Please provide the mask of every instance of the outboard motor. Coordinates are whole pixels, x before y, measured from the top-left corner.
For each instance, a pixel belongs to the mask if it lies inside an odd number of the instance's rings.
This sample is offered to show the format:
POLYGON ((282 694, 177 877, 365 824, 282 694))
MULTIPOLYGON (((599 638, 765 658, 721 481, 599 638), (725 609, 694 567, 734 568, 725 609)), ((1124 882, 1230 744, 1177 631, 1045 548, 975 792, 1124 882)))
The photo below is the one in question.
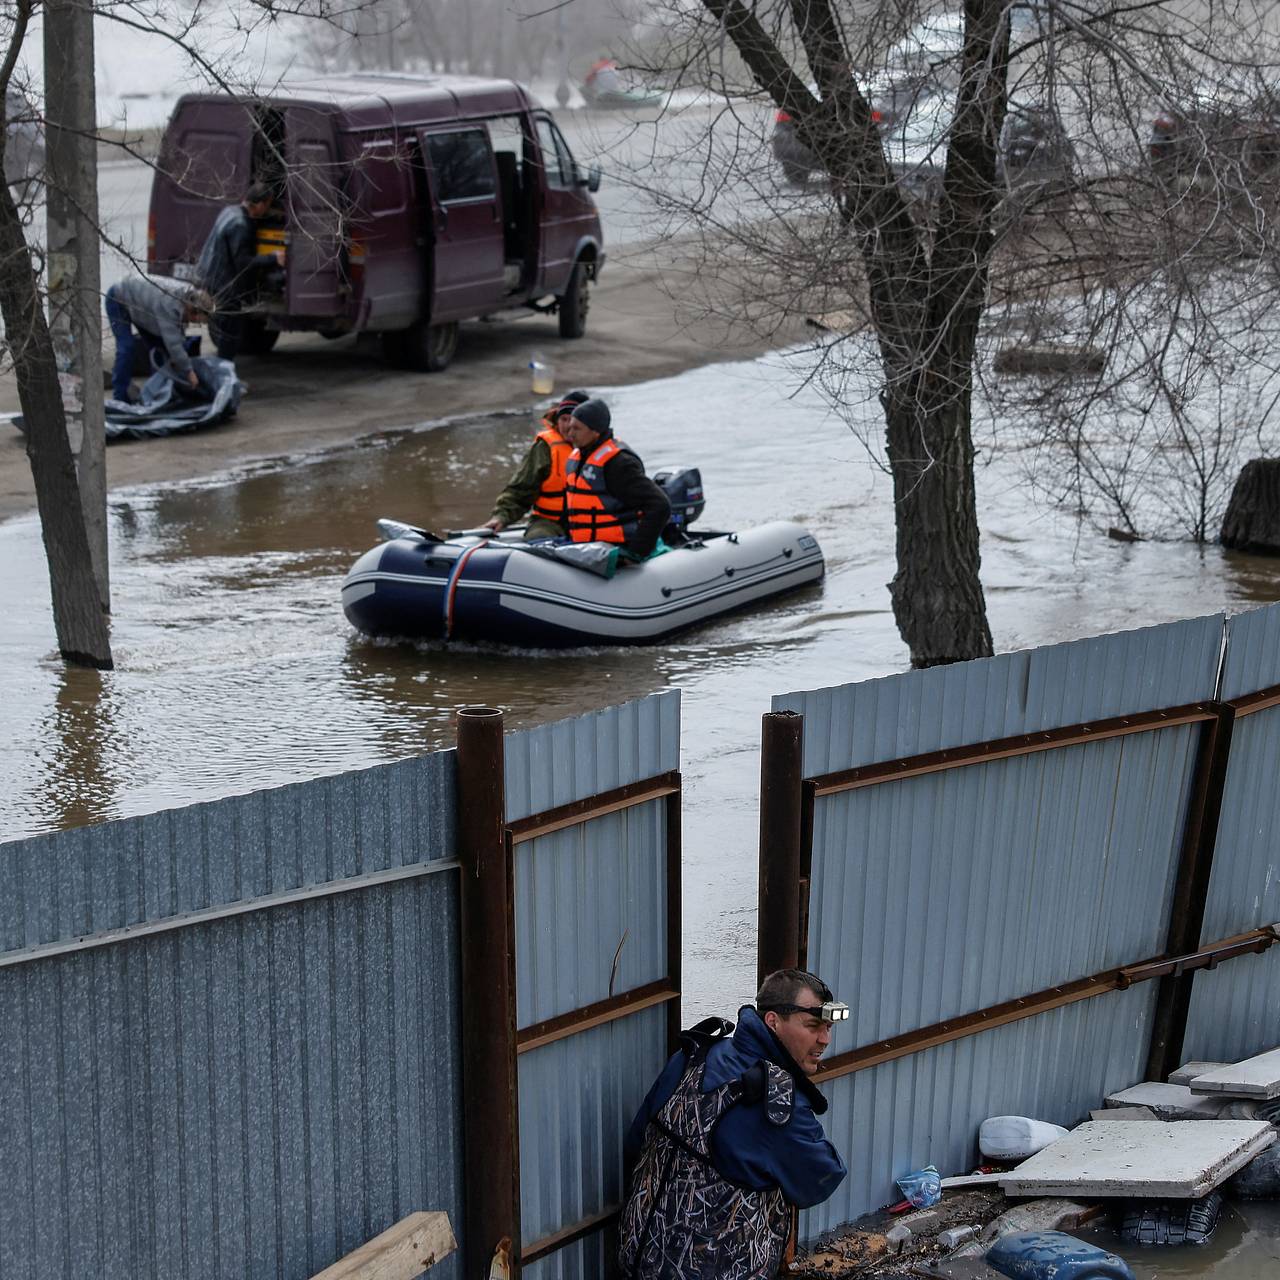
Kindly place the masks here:
POLYGON ((664 540, 669 543, 682 541, 687 529, 703 512, 705 505, 704 490, 699 468, 694 467, 672 466, 662 468, 654 473, 652 479, 665 493, 671 505, 671 518, 662 535, 664 540))

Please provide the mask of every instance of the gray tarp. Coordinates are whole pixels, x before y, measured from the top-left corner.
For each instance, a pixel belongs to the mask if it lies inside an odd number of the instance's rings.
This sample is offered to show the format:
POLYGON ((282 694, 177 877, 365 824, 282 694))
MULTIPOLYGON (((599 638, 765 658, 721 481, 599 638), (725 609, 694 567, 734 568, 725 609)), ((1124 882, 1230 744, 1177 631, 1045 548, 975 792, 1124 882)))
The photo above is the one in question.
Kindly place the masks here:
POLYGON ((157 371, 142 385, 140 403, 128 404, 112 399, 105 402, 105 433, 107 439, 160 437, 216 424, 235 414, 245 390, 231 361, 215 357, 197 357, 191 362, 201 384, 198 391, 176 381, 167 369, 157 371))

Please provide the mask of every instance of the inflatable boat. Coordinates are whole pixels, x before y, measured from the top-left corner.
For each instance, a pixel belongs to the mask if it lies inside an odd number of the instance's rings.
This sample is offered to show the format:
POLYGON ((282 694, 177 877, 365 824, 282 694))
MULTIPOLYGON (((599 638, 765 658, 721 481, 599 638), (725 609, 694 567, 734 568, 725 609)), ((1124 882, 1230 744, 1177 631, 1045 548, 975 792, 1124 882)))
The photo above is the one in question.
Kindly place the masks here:
POLYGON ((523 542, 518 533, 496 537, 475 531, 442 538, 394 521, 379 521, 386 540, 357 559, 342 585, 343 610, 354 628, 370 636, 493 642, 536 648, 650 643, 706 620, 821 579, 825 565, 817 540, 800 524, 778 521, 738 532, 686 533, 676 547, 641 563, 621 566, 608 579, 568 561, 566 554, 582 550, 582 544, 523 542))

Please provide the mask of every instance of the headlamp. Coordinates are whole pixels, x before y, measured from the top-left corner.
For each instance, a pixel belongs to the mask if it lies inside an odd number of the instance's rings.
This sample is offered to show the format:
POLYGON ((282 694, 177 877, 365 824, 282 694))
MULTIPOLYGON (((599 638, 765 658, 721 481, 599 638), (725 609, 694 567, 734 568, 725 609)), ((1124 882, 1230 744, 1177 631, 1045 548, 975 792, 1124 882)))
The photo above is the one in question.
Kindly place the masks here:
POLYGON ((831 1024, 849 1019, 850 1013, 849 1007, 845 1002, 828 1001, 819 1006, 802 1006, 792 1003, 762 1005, 757 1007, 760 1013, 773 1011, 784 1014, 801 1013, 815 1017, 826 1023, 831 1024))

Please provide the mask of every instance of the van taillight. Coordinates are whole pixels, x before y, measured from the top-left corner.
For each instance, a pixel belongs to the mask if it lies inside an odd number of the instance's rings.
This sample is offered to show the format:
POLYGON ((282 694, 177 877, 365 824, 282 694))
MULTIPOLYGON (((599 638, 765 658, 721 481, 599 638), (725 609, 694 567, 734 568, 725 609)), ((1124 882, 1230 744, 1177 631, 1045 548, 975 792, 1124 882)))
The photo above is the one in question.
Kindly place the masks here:
POLYGON ((1164 132, 1169 132, 1173 131, 1176 125, 1175 119, 1170 115, 1162 113, 1154 118, 1153 125, 1154 129, 1164 132))
POLYGON ((147 251, 148 271, 153 270, 156 264, 156 247, 157 239, 156 224, 154 215, 150 215, 148 220, 147 235, 147 251))
POLYGON ((352 237, 347 245, 348 280, 353 287, 358 287, 362 282, 366 263, 367 251, 365 242, 358 237, 352 237))
POLYGON ((871 122, 876 125, 879 125, 883 123, 883 113, 877 109, 872 109, 870 113, 871 122))
POLYGON ((785 111, 781 110, 777 112, 776 119, 776 123, 792 123, 792 117, 785 111))

